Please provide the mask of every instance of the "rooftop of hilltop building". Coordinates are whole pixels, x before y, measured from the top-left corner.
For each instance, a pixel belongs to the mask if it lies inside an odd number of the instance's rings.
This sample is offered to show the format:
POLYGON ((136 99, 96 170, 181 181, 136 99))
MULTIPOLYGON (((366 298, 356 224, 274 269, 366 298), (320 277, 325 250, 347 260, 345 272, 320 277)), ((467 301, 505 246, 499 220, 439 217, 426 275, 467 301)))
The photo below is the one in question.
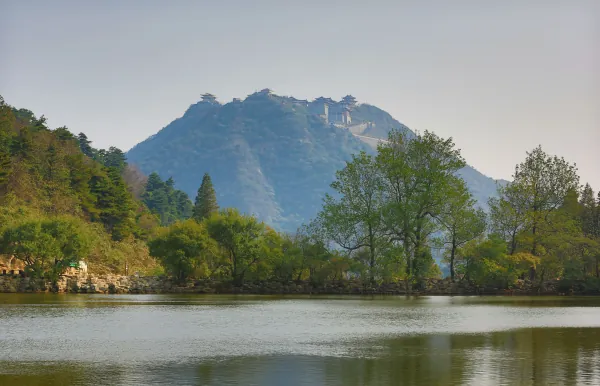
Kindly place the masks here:
MULTIPOLYGON (((375 123, 368 120, 360 119, 353 121, 353 112, 359 105, 356 98, 349 93, 337 101, 329 97, 320 96, 310 101, 306 99, 299 99, 292 96, 284 96, 275 94, 272 89, 266 88, 248 95, 245 99, 234 97, 230 104, 242 104, 246 101, 260 100, 262 98, 267 98, 278 101, 283 105, 289 104, 294 109, 300 106, 307 109, 305 113, 318 117, 323 120, 325 124, 348 128, 355 128, 351 131, 355 134, 361 134, 365 129, 374 127, 375 123), (361 128, 356 128, 361 124, 361 128)), ((201 101, 197 102, 194 106, 222 106, 215 95, 211 93, 205 93, 201 95, 201 101)))
MULTIPOLYGON (((353 107, 357 105, 357 101, 355 97, 349 94, 343 97, 338 101, 331 98, 322 96, 315 98, 311 101, 304 99, 299 99, 292 96, 277 95, 270 88, 266 88, 248 95, 246 98, 241 98, 237 97, 233 98, 232 102, 242 102, 246 99, 256 96, 266 96, 280 99, 296 103, 306 103, 310 104, 319 103, 325 103, 331 106, 341 105, 351 109, 353 107)), ((211 93, 205 93, 201 95, 201 102, 215 103, 220 104, 217 100, 217 96, 211 93)))

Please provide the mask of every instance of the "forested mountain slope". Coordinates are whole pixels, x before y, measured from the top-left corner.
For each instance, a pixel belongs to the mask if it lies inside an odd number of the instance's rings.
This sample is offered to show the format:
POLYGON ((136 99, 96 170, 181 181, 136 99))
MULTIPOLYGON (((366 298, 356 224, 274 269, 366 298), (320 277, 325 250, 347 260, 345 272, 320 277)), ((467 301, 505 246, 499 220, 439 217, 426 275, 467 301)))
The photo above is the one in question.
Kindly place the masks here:
MULTIPOLYGON (((334 101, 328 98, 318 98, 311 102, 273 94, 269 89, 252 94, 243 100, 238 99, 226 104, 220 104, 212 94, 205 94, 199 102, 189 107, 182 117, 178 118, 157 133, 129 150, 127 154, 128 160, 147 174, 156 172, 164 179, 173 177, 178 187, 192 197, 206 171, 212 176, 219 202, 224 207, 237 207, 243 212, 254 214, 279 229, 292 231, 316 214, 337 170, 342 168, 351 155, 363 150, 373 153, 377 138, 386 138, 390 129, 400 129, 411 135, 412 131, 379 108, 366 104, 357 104, 353 97, 347 96, 341 101, 334 101)), ((471 168, 465 168, 462 173, 477 199, 484 205, 488 197, 495 194, 496 182, 471 168)))
MULTIPOLYGON (((45 117, 36 117, 31 110, 9 106, 0 95, 0 233, 9 230, 17 243, 48 238, 45 242, 27 247, 35 249, 35 259, 44 259, 49 256, 59 262, 59 253, 48 244, 51 229, 55 235, 63 235, 70 229, 76 231, 68 245, 78 239, 84 244, 94 245, 91 251, 76 253, 70 258, 87 260, 95 272, 102 271, 121 272, 138 269, 154 269, 157 263, 149 256, 145 241, 158 226, 191 216, 192 203, 186 194, 174 189, 172 179, 163 183, 155 174, 150 180, 138 170, 127 163, 124 152, 113 146, 107 150, 93 148, 85 133, 75 135, 64 126, 53 130, 47 126, 45 117), (67 227, 58 230, 51 227, 67 227)), ((10 255, 0 256, 0 265, 10 266, 10 255)), ((8 250, 7 239, 0 238, 0 247, 8 250)), ((32 266, 44 265, 37 260, 32 266)))

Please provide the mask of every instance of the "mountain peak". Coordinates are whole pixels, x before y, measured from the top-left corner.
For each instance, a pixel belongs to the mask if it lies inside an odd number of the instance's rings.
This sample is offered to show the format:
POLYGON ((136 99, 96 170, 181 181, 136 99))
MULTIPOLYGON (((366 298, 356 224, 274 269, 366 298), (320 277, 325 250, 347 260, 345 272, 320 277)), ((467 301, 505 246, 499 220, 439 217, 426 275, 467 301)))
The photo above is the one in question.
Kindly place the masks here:
MULTIPOLYGON (((376 106, 358 102, 350 93, 337 101, 327 97, 318 97, 310 101, 287 96, 279 96, 267 88, 249 95, 244 99, 237 98, 222 105, 212 93, 202 94, 202 100, 190 106, 182 117, 176 119, 156 134, 132 148, 126 156, 145 173, 157 172, 162 178, 173 176, 179 188, 193 197, 205 172, 210 172, 221 207, 237 207, 243 212, 256 215, 263 220, 282 230, 293 231, 302 223, 315 216, 320 208, 325 193, 330 191, 329 184, 334 180, 335 172, 343 167, 353 154, 364 151, 374 154, 377 142, 386 139, 390 130, 399 129, 410 135, 415 135, 410 129, 376 106)), ((489 196, 495 193, 495 181, 472 169, 466 169, 464 173, 467 182, 483 205, 489 196)))

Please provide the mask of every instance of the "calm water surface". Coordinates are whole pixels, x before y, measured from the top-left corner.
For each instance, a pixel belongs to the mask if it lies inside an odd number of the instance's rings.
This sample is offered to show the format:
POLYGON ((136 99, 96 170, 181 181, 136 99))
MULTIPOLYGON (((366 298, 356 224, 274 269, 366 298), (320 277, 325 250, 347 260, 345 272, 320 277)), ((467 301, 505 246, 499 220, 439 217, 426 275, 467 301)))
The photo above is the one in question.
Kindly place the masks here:
POLYGON ((0 385, 266 385, 337 385, 341 386, 368 385, 600 385, 600 298, 448 297, 427 297, 408 299, 404 297, 312 297, 131 295, 50 295, 0 294, 0 385))

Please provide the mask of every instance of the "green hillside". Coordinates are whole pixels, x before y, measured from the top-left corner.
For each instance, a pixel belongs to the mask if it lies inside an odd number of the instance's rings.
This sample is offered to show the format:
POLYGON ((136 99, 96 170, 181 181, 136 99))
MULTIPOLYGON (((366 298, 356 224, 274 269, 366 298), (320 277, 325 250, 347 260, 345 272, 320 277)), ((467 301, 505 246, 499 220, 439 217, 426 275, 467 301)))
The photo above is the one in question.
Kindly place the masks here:
MULTIPOLYGON (((36 117, 31 110, 9 106, 0 96, 0 232, 9 232, 0 237, 0 247, 5 250, 31 250, 34 255, 14 261, 18 265, 29 259, 27 266, 45 269, 47 264, 59 270, 79 259, 86 260, 95 272, 151 271, 159 266, 149 255, 146 241, 160 224, 168 224, 191 216, 192 203, 186 194, 173 188, 173 180, 163 182, 155 174, 149 179, 138 170, 127 163, 124 153, 119 148, 95 149, 84 133, 75 136, 65 126, 52 130, 47 126, 45 117, 36 117), (65 248, 69 249, 70 256, 64 256, 65 248), (25 248, 26 241, 33 243, 25 248), (58 236, 68 238, 58 241, 58 236)), ((10 256, 0 256, 0 265, 8 269, 10 256)))

